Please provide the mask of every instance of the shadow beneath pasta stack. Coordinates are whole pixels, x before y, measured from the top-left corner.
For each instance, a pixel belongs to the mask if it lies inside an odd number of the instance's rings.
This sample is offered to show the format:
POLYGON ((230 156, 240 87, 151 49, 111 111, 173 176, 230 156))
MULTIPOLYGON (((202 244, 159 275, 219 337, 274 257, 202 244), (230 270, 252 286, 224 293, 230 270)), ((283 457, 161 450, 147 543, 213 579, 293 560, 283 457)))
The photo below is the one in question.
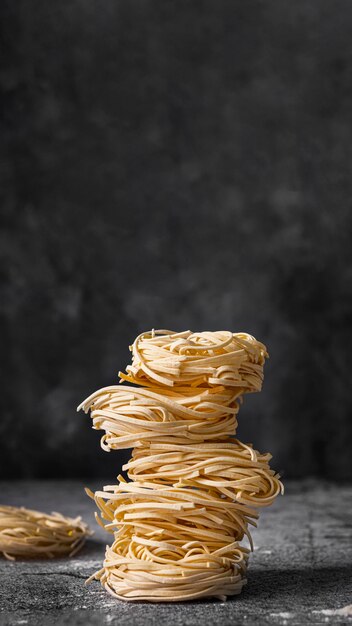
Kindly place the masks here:
POLYGON ((232 599, 237 602, 244 600, 249 596, 253 599, 271 599, 280 598, 281 603, 294 597, 299 598, 300 604, 305 596, 314 597, 315 601, 327 604, 336 602, 336 592, 347 595, 352 593, 352 584, 351 567, 333 567, 328 568, 286 569, 254 570, 248 572, 248 582, 243 591, 243 596, 232 599))
POLYGON ((87 557, 92 558, 97 557, 101 557, 101 552, 105 547, 106 543, 103 539, 95 538, 89 538, 81 550, 78 556, 85 558, 87 557))

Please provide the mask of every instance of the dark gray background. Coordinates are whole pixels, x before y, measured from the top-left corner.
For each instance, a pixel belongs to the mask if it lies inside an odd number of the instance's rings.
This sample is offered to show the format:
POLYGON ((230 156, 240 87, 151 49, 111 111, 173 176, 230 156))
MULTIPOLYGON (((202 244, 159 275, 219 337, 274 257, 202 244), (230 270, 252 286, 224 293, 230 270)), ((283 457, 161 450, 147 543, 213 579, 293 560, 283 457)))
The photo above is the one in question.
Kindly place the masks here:
POLYGON ((343 480, 352 477, 351 459, 352 257, 351 249, 352 157, 352 6, 350 0, 216 0, 128 0, 1 1, 2 45, 1 205, 4 222, 1 238, 1 321, 3 326, 0 454, 2 477, 55 477, 117 475, 124 454, 101 452, 98 433, 90 430, 89 418, 75 412, 76 405, 95 388, 114 383, 129 359, 128 344, 144 328, 247 330, 266 343, 271 355, 262 394, 246 398, 240 414, 239 437, 275 454, 273 465, 290 477, 314 475, 343 480))

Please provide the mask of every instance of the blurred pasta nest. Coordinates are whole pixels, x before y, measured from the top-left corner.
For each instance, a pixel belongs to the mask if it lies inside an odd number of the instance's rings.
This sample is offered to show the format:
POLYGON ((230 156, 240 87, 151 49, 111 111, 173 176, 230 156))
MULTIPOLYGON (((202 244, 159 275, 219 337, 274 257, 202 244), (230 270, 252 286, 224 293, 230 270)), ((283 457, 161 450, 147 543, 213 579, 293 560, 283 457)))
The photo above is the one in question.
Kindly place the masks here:
POLYGON ((11 560, 18 558, 51 558, 63 556, 72 556, 80 550, 88 536, 92 534, 87 525, 82 521, 81 517, 71 518, 56 512, 48 514, 22 507, 0 506, 0 551, 7 558, 11 560))
POLYGON ((112 595, 125 600, 178 601, 212 596, 222 599, 240 593, 245 582, 248 557, 253 545, 249 527, 256 524, 258 509, 270 505, 283 489, 279 476, 269 466, 271 454, 260 454, 249 444, 245 444, 234 438, 240 404, 245 393, 260 391, 263 379, 263 366, 268 354, 265 346, 249 334, 224 331, 191 333, 193 332, 153 331, 140 334, 131 346, 132 362, 120 376, 122 384, 103 388, 89 396, 78 408, 91 413, 93 428, 104 431, 100 444, 106 451, 133 447, 132 458, 123 468, 127 473, 129 482, 120 474, 117 485, 110 485, 94 494, 87 490, 101 511, 96 520, 115 537, 112 546, 107 548, 103 567, 89 579, 98 579, 112 595), (247 537, 247 547, 239 543, 247 537))

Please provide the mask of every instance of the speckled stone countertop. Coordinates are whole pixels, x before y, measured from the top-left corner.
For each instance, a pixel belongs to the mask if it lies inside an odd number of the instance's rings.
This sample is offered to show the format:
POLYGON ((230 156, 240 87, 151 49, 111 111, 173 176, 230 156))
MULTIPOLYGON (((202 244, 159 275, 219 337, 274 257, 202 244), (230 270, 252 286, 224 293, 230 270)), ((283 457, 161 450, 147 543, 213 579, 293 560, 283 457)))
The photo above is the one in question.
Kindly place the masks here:
POLYGON ((42 561, 12 562, 0 558, 0 626, 26 625, 37 626, 92 624, 96 625, 141 626, 145 624, 166 624, 170 626, 258 624, 296 625, 307 624, 346 624, 352 621, 345 606, 352 604, 351 532, 352 524, 352 488, 313 481, 286 484, 286 494, 270 508, 262 512, 258 530, 254 530, 255 553, 251 555, 247 586, 241 595, 227 601, 201 601, 178 604, 123 603, 108 595, 97 581, 86 587, 83 581, 102 564, 105 546, 110 540, 93 520, 94 505, 83 493, 84 481, 13 482, 0 482, 0 500, 2 504, 22 505, 48 511, 56 510, 68 515, 81 515, 96 532, 80 553, 71 559, 42 561))

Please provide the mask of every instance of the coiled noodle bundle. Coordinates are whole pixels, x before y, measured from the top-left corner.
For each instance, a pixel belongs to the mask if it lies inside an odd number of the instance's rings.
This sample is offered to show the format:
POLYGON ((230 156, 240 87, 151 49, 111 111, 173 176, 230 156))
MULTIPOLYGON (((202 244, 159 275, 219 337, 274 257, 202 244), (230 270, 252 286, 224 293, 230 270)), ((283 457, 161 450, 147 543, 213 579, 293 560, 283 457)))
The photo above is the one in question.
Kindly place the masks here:
POLYGON ((193 333, 190 331, 178 332, 158 330, 140 334, 129 348, 132 352, 132 364, 126 367, 127 377, 122 373, 122 377, 135 383, 143 385, 152 383, 160 385, 175 386, 189 385, 193 386, 210 385, 220 385, 239 388, 245 391, 260 391, 263 378, 263 367, 267 352, 265 346, 246 333, 232 333, 228 331, 204 332, 193 333))
POLYGON ((171 484, 175 487, 188 487, 216 489, 220 493, 239 502, 257 507, 270 506, 282 489, 282 485, 277 474, 269 468, 270 454, 263 455, 254 450, 250 444, 246 445, 236 439, 229 439, 223 443, 206 443, 183 446, 170 444, 152 444, 148 447, 135 449, 132 454, 132 458, 122 469, 128 471, 129 479, 134 480, 171 484))
POLYGON ((136 388, 125 385, 104 388, 91 395, 78 408, 83 408, 85 412, 91 411, 91 417, 93 421, 93 428, 106 431, 101 440, 101 447, 106 450, 141 446, 145 442, 168 442, 172 436, 172 442, 178 443, 199 442, 216 439, 217 440, 232 434, 236 431, 239 392, 221 387, 206 389, 178 389, 177 392, 169 390, 159 391, 155 388, 136 388))
POLYGON ((26 558, 52 558, 67 555, 71 556, 80 550, 86 539, 92 533, 80 517, 70 518, 55 512, 51 515, 22 507, 0 506, 0 553, 12 560, 17 557, 26 558))
POLYGON ((150 539, 134 534, 124 528, 118 535, 111 547, 107 547, 103 568, 91 577, 98 579, 111 594, 120 599, 129 601, 138 600, 146 600, 154 602, 167 601, 182 601, 211 596, 224 600, 229 595, 239 594, 246 582, 245 575, 249 551, 235 542, 230 543, 212 542, 207 538, 193 541, 176 540, 170 537, 150 539))

